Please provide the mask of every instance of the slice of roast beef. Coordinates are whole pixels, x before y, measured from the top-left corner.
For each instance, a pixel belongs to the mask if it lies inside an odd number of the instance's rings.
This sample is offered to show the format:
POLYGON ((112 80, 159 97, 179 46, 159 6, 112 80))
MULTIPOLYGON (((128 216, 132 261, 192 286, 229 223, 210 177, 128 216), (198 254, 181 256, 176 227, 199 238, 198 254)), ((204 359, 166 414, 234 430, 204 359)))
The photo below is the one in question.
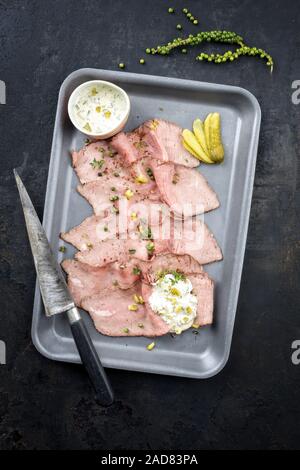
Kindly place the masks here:
POLYGON ((84 184, 92 181, 99 180, 105 175, 110 174, 118 174, 122 177, 128 177, 128 172, 123 163, 123 158, 118 155, 107 141, 98 141, 85 146, 81 150, 72 152, 72 163, 81 183, 84 184))
POLYGON ((139 146, 140 138, 138 133, 134 132, 125 133, 121 132, 112 138, 111 144, 114 149, 121 155, 125 167, 130 165, 141 158, 139 151, 139 146))
MULTIPOLYGON (((135 231, 136 233, 141 222, 145 225, 149 225, 154 230, 160 226, 168 215, 168 207, 162 203, 145 200, 130 205, 130 207, 124 206, 125 211, 121 210, 118 215, 114 212, 109 212, 105 217, 94 215, 87 218, 79 225, 74 227, 68 232, 62 232, 60 235, 62 239, 71 244, 81 251, 91 249, 98 243, 104 240, 122 238, 122 239, 131 238, 135 231)), ((119 209, 123 209, 122 205, 119 209)))
POLYGON ((221 250, 214 236, 205 223, 200 218, 194 218, 181 221, 182 220, 174 220, 174 223, 172 233, 172 237, 169 241, 169 252, 180 255, 187 254, 194 258, 201 265, 221 260, 223 258, 221 250))
POLYGON ((123 158, 126 165, 130 165, 147 156, 162 162, 171 162, 192 168, 199 166, 199 161, 194 157, 183 147, 182 140, 182 128, 173 123, 164 120, 154 119, 146 122, 139 127, 135 131, 128 133, 120 133, 112 139, 112 145, 115 149, 123 158))
POLYGON ((193 292, 197 297, 198 302, 197 311, 197 315, 194 321, 194 324, 201 326, 212 324, 213 320, 214 296, 214 283, 204 271, 202 274, 193 275, 189 275, 188 277, 192 284, 193 288, 193 292))
POLYGON ((81 306, 82 299, 87 296, 91 296, 100 292, 104 289, 112 286, 117 283, 120 288, 125 289, 131 288, 140 276, 133 273, 133 268, 134 264, 130 262, 124 265, 120 265, 119 263, 114 263, 101 268, 95 268, 75 260, 67 259, 62 262, 62 266, 68 277, 68 286, 71 293, 77 306, 81 306))
POLYGON ((137 304, 133 296, 142 294, 139 283, 133 288, 122 290, 116 287, 101 290, 98 294, 87 297, 82 301, 82 308, 88 311, 94 322, 95 328, 103 334, 111 336, 161 336, 167 333, 170 327, 157 315, 153 312, 146 309, 144 304, 137 304), (131 310, 128 308, 134 304, 138 310, 131 310))
POLYGON ((123 224, 119 224, 119 219, 117 214, 113 213, 109 213, 106 217, 98 216, 93 215, 87 218, 79 225, 75 227, 68 232, 64 232, 60 234, 61 238, 74 246, 79 250, 85 250, 93 248, 94 245, 104 240, 118 238, 123 227, 126 229, 123 224))
POLYGON ((95 267, 101 267, 116 261, 123 263, 132 258, 140 260, 148 260, 148 252, 147 247, 148 241, 138 239, 134 240, 128 239, 114 239, 110 240, 105 240, 96 244, 90 249, 77 252, 75 258, 79 261, 95 267))
POLYGON ((176 255, 169 253, 159 255, 155 256, 151 261, 140 263, 140 267, 142 271, 142 279, 149 284, 153 284, 157 279, 159 275, 163 272, 179 271, 187 275, 192 274, 198 274, 203 272, 203 268, 195 259, 188 255, 176 255))
POLYGON ((171 162, 192 168, 199 166, 199 161, 184 148, 182 142, 182 128, 175 124, 174 123, 159 119, 153 119, 146 122, 137 130, 141 137, 141 141, 145 143, 146 153, 154 158, 164 162, 171 162))
POLYGON ((199 171, 171 163, 167 163, 160 165, 153 161, 151 166, 154 174, 155 180, 163 200, 170 208, 173 212, 181 216, 188 217, 210 211, 219 207, 219 202, 216 194, 211 188, 204 177, 199 171))
POLYGON ((91 205, 96 215, 104 215, 105 211, 112 210, 119 207, 121 201, 129 206, 134 203, 142 200, 147 197, 155 200, 159 200, 160 194, 154 181, 152 181, 147 184, 140 184, 115 176, 106 176, 98 180, 78 186, 78 191, 91 205), (128 198, 126 195, 128 190, 133 191, 133 196, 128 198))

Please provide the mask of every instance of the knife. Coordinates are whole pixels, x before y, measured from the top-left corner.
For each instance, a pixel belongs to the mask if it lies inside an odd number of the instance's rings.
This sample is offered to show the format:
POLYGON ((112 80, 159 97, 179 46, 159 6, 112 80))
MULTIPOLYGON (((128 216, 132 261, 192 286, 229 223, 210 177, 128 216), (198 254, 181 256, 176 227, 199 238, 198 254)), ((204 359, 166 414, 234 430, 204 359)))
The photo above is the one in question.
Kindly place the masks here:
POLYGON ((22 205, 31 248, 45 310, 46 316, 50 317, 60 313, 65 313, 70 325, 73 336, 82 362, 88 374, 96 393, 97 398, 100 404, 104 406, 109 406, 114 401, 113 392, 105 372, 87 329, 67 287, 63 273, 52 252, 49 242, 24 185, 15 168, 14 173, 22 205))

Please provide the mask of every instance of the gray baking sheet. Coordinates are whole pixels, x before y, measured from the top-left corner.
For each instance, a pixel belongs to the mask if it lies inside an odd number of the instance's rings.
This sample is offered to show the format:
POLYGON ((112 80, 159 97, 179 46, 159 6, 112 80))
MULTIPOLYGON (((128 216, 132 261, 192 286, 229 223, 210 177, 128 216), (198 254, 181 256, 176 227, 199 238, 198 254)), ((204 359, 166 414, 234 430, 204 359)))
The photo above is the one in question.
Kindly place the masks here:
MULTIPOLYGON (((218 195, 221 204, 220 208, 205 215, 205 221, 213 232, 223 251, 225 260, 206 266, 206 270, 215 282, 214 323, 199 330, 198 336, 189 330, 176 337, 167 335, 156 340, 156 347, 150 352, 145 347, 151 340, 144 338, 114 338, 101 335, 94 328, 88 314, 82 313, 103 364, 107 367, 197 378, 208 378, 218 373, 225 365, 229 355, 238 297, 246 240, 255 169, 261 114, 258 102, 252 94, 241 88, 179 79, 94 69, 81 69, 68 76, 61 86, 58 102, 48 178, 43 223, 48 237, 59 262, 64 258, 73 257, 74 251, 69 245, 65 254, 58 252, 60 244, 59 233, 70 229, 92 213, 91 207, 76 191, 77 177, 71 166, 70 150, 82 148, 85 137, 74 128, 68 118, 67 109, 68 98, 75 87, 87 80, 101 79, 113 82, 126 90, 131 99, 131 114, 126 128, 130 130, 148 119, 156 117, 172 121, 184 127, 191 128, 193 120, 197 117, 203 118, 210 112, 220 111, 222 120, 222 133, 225 150, 225 162, 221 165, 201 165, 201 171, 218 195)), ((69 362, 80 362, 67 319, 60 315, 50 318, 45 317, 38 284, 35 293, 32 329, 32 338, 37 350, 50 359, 69 362)))

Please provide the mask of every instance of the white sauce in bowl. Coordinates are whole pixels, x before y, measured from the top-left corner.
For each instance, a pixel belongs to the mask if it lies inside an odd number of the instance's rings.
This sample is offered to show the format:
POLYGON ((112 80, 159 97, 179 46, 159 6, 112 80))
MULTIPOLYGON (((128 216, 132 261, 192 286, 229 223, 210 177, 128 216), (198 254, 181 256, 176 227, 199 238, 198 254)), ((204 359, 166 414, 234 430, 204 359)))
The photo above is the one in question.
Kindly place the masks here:
POLYGON ((128 97, 124 91, 115 85, 108 82, 98 81, 92 81, 84 84, 78 87, 71 96, 69 104, 69 112, 71 120, 76 127, 88 135, 95 136, 100 136, 109 133, 120 126, 128 117, 130 105, 128 97))
POLYGON ((154 284, 152 293, 149 299, 149 303, 152 310, 161 316, 164 321, 171 326, 171 332, 178 334, 192 326, 197 314, 197 297, 192 292, 193 286, 189 279, 185 278, 179 279, 172 274, 166 274, 154 284))

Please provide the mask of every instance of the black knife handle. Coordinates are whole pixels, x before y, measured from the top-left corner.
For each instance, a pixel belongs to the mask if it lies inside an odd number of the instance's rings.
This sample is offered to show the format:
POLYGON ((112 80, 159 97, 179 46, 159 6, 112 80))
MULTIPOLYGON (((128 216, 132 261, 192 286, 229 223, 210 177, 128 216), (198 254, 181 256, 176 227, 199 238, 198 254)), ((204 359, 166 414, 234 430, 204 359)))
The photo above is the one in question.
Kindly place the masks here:
POLYGON ((90 336, 82 318, 76 320, 71 322, 71 329, 81 360, 89 376, 91 382, 96 392, 97 398, 99 402, 102 406, 108 406, 112 404, 114 399, 113 391, 95 348, 91 340, 90 336))

